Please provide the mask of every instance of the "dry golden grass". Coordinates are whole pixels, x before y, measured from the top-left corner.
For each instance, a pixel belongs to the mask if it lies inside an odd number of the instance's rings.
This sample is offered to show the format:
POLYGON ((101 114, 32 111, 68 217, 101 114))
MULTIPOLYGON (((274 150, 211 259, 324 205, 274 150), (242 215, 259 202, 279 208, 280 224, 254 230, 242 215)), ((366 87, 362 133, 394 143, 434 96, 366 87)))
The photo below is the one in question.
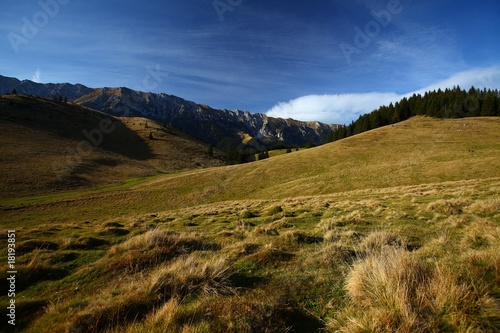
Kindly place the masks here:
POLYGON ((64 298, 37 315, 26 332, 102 331, 113 332, 159 332, 163 330, 175 332, 284 332, 289 326, 300 332, 335 331, 354 332, 373 331, 377 332, 490 331, 497 327, 500 260, 499 222, 494 203, 498 193, 491 191, 500 181, 491 180, 465 181, 355 191, 329 195, 272 200, 247 200, 208 204, 187 209, 171 210, 79 225, 74 223, 54 224, 49 227, 26 227, 18 232, 27 251, 20 260, 42 271, 57 261, 56 251, 68 252, 68 265, 76 265, 78 260, 95 251, 97 256, 87 264, 80 263, 73 269, 61 264, 66 273, 53 281, 37 280, 22 292, 32 298, 41 283, 50 283, 45 293, 37 294, 37 302, 46 303, 56 289, 64 298), (99 235, 108 228, 125 228, 131 232, 118 238, 110 234, 99 235), (346 223, 337 225, 329 222, 343 217, 346 223), (46 248, 38 241, 42 236, 51 246, 46 248), (361 218, 364 222, 359 224, 345 216, 361 218), (251 212, 253 217, 241 218, 242 212, 251 212), (96 244, 99 239, 108 243, 96 244))
POLYGON ((487 289, 478 282, 465 279, 451 269, 440 264, 426 261, 413 254, 401 249, 391 248, 367 257, 355 263, 346 280, 346 290, 353 303, 347 311, 347 318, 331 322, 331 328, 344 332, 434 332, 447 331, 468 332, 493 328, 492 324, 479 320, 494 311, 500 314, 500 308, 488 294, 487 289))
MULTIPOLYGON (((139 118, 115 118, 87 108, 65 103, 59 103, 34 97, 19 95, 0 96, 0 141, 3 176, 0 184, 1 198, 41 195, 64 191, 79 190, 113 183, 129 179, 182 170, 224 165, 221 160, 209 158, 205 145, 178 132, 164 128, 150 120, 139 118), (92 131, 99 128, 101 119, 109 119, 115 128, 112 132, 103 136, 101 145, 93 146, 90 154, 83 148, 79 147, 79 142, 89 140, 81 133, 85 130, 92 131), (151 131, 156 140, 149 140, 148 136, 151 131), (57 163, 59 167, 54 172, 53 163, 57 163), (83 154, 78 153, 78 149, 82 149, 83 154)), ((216 156, 220 158, 221 154, 216 151, 216 156)))
POLYGON ((491 332, 499 329, 500 251, 500 215, 497 210, 500 187, 497 159, 493 158, 498 151, 497 119, 469 119, 437 121, 425 118, 416 118, 395 127, 384 128, 332 144, 246 165, 185 172, 162 177, 129 188, 48 198, 2 208, 4 226, 18 225, 17 239, 21 249, 19 266, 39 276, 21 290, 18 297, 30 303, 20 308, 20 329, 29 333, 81 331, 90 332, 336 332, 491 332), (62 272, 49 281, 43 274, 56 272, 62 272), (475 146, 473 155, 466 149, 475 146))
POLYGON ((146 283, 146 290, 150 292, 162 295, 166 300, 173 296, 182 297, 199 293, 207 295, 226 295, 234 292, 231 286, 230 278, 232 274, 232 269, 227 260, 223 257, 190 255, 179 258, 174 262, 165 267, 160 267, 150 273, 150 277, 146 283))
POLYGON ((500 198, 492 198, 494 199, 477 200, 471 205, 468 206, 465 210, 466 212, 471 213, 483 213, 488 212, 497 213, 497 215, 500 211, 500 198))
POLYGON ((403 238, 394 233, 386 231, 381 230, 379 231, 375 231, 370 233, 367 237, 363 239, 359 246, 360 251, 366 254, 379 253, 384 251, 388 247, 401 248, 405 248, 408 242, 403 238))
MULTIPOLYGON (((85 216, 98 217, 103 211, 109 215, 147 213, 229 200, 258 199, 281 199, 355 191, 378 190, 399 186, 415 186, 415 197, 432 194, 436 189, 425 190, 424 183, 493 179, 500 177, 500 163, 497 158, 500 147, 500 120, 496 118, 473 118, 438 120, 429 118, 415 117, 399 125, 380 128, 330 144, 249 164, 191 171, 161 177, 135 186, 125 191, 111 191, 99 193, 70 195, 63 198, 49 198, 41 200, 36 207, 30 207, 37 215, 38 222, 45 217, 52 219, 77 220, 85 216), (68 198, 72 200, 71 209, 67 209, 68 198)), ((22 210, 17 212, 3 211, 7 221, 29 221, 33 218, 22 210)))

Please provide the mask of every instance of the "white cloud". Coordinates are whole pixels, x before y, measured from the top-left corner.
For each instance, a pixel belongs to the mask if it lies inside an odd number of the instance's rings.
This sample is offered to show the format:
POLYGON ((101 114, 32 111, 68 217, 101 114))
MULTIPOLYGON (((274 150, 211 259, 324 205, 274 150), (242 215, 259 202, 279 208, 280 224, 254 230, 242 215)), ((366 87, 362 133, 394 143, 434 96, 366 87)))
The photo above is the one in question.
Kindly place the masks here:
POLYGON ((330 123, 344 123, 349 122, 361 114, 372 111, 382 105, 387 104, 398 99, 399 95, 392 93, 371 92, 373 93, 359 93, 331 95, 310 95, 297 98, 288 102, 283 102, 276 105, 267 112, 268 116, 284 118, 291 118, 308 121, 320 121, 330 123))
POLYGON ((468 89, 472 86, 480 88, 485 88, 500 89, 500 67, 496 66, 494 67, 474 69, 458 73, 444 80, 435 83, 416 91, 403 94, 399 94, 392 92, 377 92, 322 95, 312 95, 304 96, 285 102, 281 102, 276 105, 266 112, 268 116, 284 118, 290 118, 307 121, 320 121, 328 123, 347 124, 356 119, 362 114, 368 113, 378 108, 383 105, 387 105, 392 102, 396 102, 404 97, 408 97, 414 94, 424 93, 425 91, 449 88, 458 85, 463 89, 468 89))
POLYGON ((437 82, 415 92, 416 93, 424 93, 425 91, 450 88, 459 85, 463 89, 468 89, 472 86, 482 89, 484 88, 491 89, 500 89, 500 66, 492 66, 494 67, 472 69, 458 73, 444 80, 437 82))
POLYGON ((41 70, 39 69, 38 68, 33 76, 32 75, 31 81, 38 83, 41 83, 41 70))

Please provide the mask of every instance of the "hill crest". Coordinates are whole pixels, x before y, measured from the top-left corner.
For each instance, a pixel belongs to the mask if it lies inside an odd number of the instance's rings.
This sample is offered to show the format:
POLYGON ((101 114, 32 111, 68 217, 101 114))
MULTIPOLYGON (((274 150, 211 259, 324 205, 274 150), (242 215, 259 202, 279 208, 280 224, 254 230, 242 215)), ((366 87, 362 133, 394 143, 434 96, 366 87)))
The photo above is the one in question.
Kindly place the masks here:
POLYGON ((247 148, 259 150, 269 145, 282 144, 293 146, 297 146, 312 142, 316 144, 324 143, 328 134, 336 129, 337 125, 324 124, 319 122, 305 122, 288 119, 274 118, 262 114, 236 110, 235 111, 216 109, 174 96, 162 93, 154 93, 135 91, 128 88, 102 88, 92 89, 79 84, 41 84, 26 80, 22 81, 0 75, 0 94, 9 94, 15 89, 19 93, 49 98, 65 97, 70 101, 116 116, 127 117, 133 116, 147 118, 175 128, 191 136, 218 147, 224 150, 229 148, 243 150, 247 148), (253 139, 243 143, 239 133, 244 133, 253 139))
POLYGON ((14 195, 33 195, 100 186, 135 177, 142 177, 182 170, 223 165, 222 153, 215 151, 216 159, 207 155, 207 145, 180 132, 144 118, 119 118, 81 106, 21 95, 0 96, 0 144, 2 152, 2 167, 3 171, 2 196, 7 197, 14 195))

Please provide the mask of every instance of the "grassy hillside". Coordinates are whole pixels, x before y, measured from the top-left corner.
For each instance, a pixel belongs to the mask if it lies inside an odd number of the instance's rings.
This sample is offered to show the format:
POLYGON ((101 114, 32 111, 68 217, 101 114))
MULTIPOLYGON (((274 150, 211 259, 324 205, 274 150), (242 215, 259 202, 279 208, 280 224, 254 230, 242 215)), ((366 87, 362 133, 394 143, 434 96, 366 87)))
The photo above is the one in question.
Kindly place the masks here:
POLYGON ((209 166, 223 165, 220 161, 208 158, 206 146, 175 131, 167 129, 146 119, 130 118, 118 119, 84 107, 21 95, 10 95, 0 97, 0 137, 2 177, 0 184, 0 197, 37 195, 99 186, 130 178, 150 176, 155 174, 209 166), (102 121, 108 121, 112 129, 107 133, 98 134, 102 121), (154 140, 148 139, 151 131, 154 140), (84 131, 91 136, 84 136, 84 131))
MULTIPOLYGON (((333 195, 272 200, 246 200, 230 201, 150 214, 114 216, 84 223, 69 220, 16 227, 18 281, 18 329, 27 332, 313 332, 321 330, 348 332, 431 332, 444 331, 467 332, 492 332, 500 327, 500 178, 346 192, 333 195)), ((0 303, 3 308, 8 300, 3 296, 0 303)), ((4 271, 0 277, 5 282, 4 271)))
POLYGON ((116 216, 133 213, 147 213, 225 200, 252 199, 274 199, 335 193, 354 190, 391 187, 450 181, 500 177, 500 118, 473 118, 450 120, 438 120, 430 118, 418 117, 399 124, 382 128, 330 144, 249 164, 191 171, 153 179, 134 186, 125 191, 70 195, 62 198, 38 198, 37 205, 27 209, 18 205, 31 200, 0 200, 0 205, 18 208, 4 212, 7 218, 25 223, 49 220, 89 220, 110 215, 116 216), (71 200, 71 210, 66 209, 71 200), (35 217, 32 212, 40 212, 35 217))
MULTIPOLYGON (((17 279, 18 332, 218 332, 494 332, 500 329, 500 118, 474 118, 451 120, 415 118, 398 125, 385 127, 314 149, 304 150, 245 165, 219 167, 132 180, 93 190, 34 197, 13 197, 0 200, 3 230, 16 228, 17 279)), ((0 261, 6 262, 7 245, 2 243, 0 261)), ((4 294, 0 299, 0 307, 5 308, 8 300, 4 294)), ((0 280, 6 281, 6 272, 0 272, 0 280)))

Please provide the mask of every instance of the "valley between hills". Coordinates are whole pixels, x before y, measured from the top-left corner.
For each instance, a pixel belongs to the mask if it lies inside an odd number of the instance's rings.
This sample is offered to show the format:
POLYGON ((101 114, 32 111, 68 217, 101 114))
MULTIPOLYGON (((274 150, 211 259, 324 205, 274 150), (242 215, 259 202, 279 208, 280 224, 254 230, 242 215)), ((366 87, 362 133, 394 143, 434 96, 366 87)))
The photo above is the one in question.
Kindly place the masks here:
MULTIPOLYGON (((21 95, 2 96, 0 126, 2 178, 0 204, 2 230, 16 230, 16 332, 447 332, 495 332, 500 330, 500 117, 441 119, 419 116, 316 147, 241 165, 224 165, 222 150, 207 154, 207 145, 163 124, 144 118, 118 118, 80 106, 21 95), (68 147, 78 147, 83 130, 97 128, 104 118, 117 128, 70 167, 62 168, 62 182, 54 173, 54 162, 65 163, 68 147)), ((7 262, 7 242, 1 242, 0 262, 7 262)), ((6 310, 10 300, 2 294, 0 305, 6 310)), ((8 274, 3 270, 0 279, 5 282, 8 274)))

